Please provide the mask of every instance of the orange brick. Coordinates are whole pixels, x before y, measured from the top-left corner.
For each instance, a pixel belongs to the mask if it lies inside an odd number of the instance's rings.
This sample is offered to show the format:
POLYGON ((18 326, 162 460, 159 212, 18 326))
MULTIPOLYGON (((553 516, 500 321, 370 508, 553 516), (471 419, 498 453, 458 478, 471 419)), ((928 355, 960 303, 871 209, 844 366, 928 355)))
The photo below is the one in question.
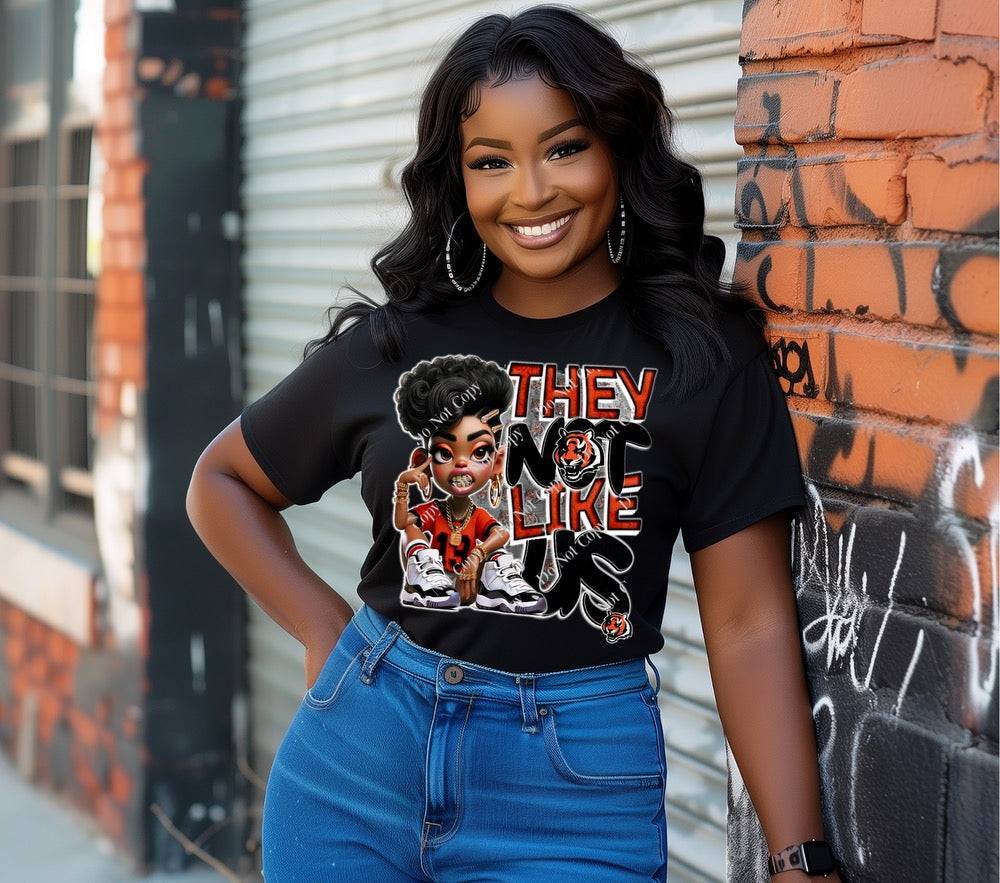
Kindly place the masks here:
POLYGON ((1000 309, 998 259, 995 249, 983 250, 962 249, 956 252, 953 259, 942 263, 945 268, 940 288, 960 328, 997 334, 1000 309))
MULTIPOLYGON (((116 129, 109 129, 105 139, 106 144, 104 148, 106 160, 110 166, 120 165, 133 161, 138 158, 137 132, 130 128, 120 130, 116 129)), ((106 116, 102 116, 102 126, 109 126, 110 120, 106 116)))
POLYGON ((122 186, 123 196, 141 198, 143 194, 142 189, 148 164, 142 160, 138 160, 118 166, 118 170, 123 176, 122 186))
POLYGON ((919 57, 910 59, 882 60, 865 65, 843 77, 837 101, 835 129, 839 138, 891 138, 964 134, 978 131, 984 121, 991 83, 990 71, 973 61, 952 62, 919 57))
POLYGON ((970 2, 970 0, 940 0, 939 27, 942 33, 971 35, 998 38, 998 19, 996 3, 985 0, 978 2, 970 2))
POLYGON ((793 4, 779 0, 760 0, 754 3, 745 5, 741 32, 740 57, 748 60, 799 55, 816 55, 825 54, 852 46, 856 37, 850 23, 850 0, 797 0, 793 4))
POLYGON ((915 40, 933 40, 935 35, 935 21, 937 0, 907 0, 904 14, 899 4, 887 2, 883 0, 864 0, 860 31, 864 34, 891 34, 915 40))
POLYGON ((112 127, 122 129, 136 125, 136 100, 128 91, 120 94, 110 96, 106 98, 103 105, 102 120, 103 124, 112 127))
POLYGON ((87 749, 93 749, 97 747, 98 739, 98 727, 95 721, 78 708, 72 707, 68 711, 68 716, 71 727, 77 740, 87 749))
POLYGON ((39 740, 46 744, 50 742, 56 724, 62 715, 63 703, 59 696, 54 692, 46 690, 39 693, 38 715, 39 740))
POLYGON ((98 280, 98 300, 101 305, 107 304, 112 306, 131 307, 137 307, 144 304, 143 287, 143 278, 141 273, 129 270, 110 269, 103 272, 98 280))
POLYGON ((860 317, 997 335, 1000 300, 998 293, 998 262, 995 248, 920 242, 904 243, 840 240, 801 244, 783 240, 768 244, 762 249, 738 248, 734 277, 750 286, 750 293, 762 302, 806 312, 817 309, 852 314, 860 317))
MULTIPOLYGON (((802 461, 806 463, 820 433, 824 439, 851 437, 850 446, 837 446, 824 461, 822 478, 823 484, 859 494, 876 496, 910 506, 917 506, 926 501, 928 488, 941 487, 942 460, 952 460, 965 442, 955 436, 951 428, 943 425, 919 424, 882 414, 858 413, 841 416, 822 404, 792 394, 788 399, 790 412, 802 461)), ((994 505, 993 490, 997 485, 998 453, 996 446, 979 445, 977 451, 978 467, 973 463, 958 471, 946 494, 935 505, 969 520, 989 520, 994 505)), ((784 347, 793 348, 798 342, 777 334, 771 337, 772 348, 778 352, 779 364, 784 347)), ((964 609, 950 612, 966 620, 972 611, 964 609)), ((798 360, 792 360, 792 367, 798 367, 798 360)))
MULTIPOLYGON (((120 382, 115 378, 104 376, 99 379, 98 384, 98 403, 101 408, 109 410, 115 410, 118 405, 119 398, 120 382)), ((98 351, 103 351, 103 347, 98 347, 98 351)))
POLYGON ((794 161, 783 157, 744 158, 737 163, 737 178, 735 194, 736 227, 774 228, 788 222, 787 202, 788 182, 791 177, 794 161))
POLYGON ((29 621, 26 613, 15 605, 11 604, 6 605, 8 621, 8 625, 11 631, 18 631, 26 629, 29 621))
POLYGON ((114 60, 120 63, 127 56, 131 53, 132 48, 129 44, 129 21, 117 21, 107 25, 105 29, 104 52, 109 64, 114 60))
MULTIPOLYGON (((966 344, 944 342, 938 333, 921 335, 904 325, 883 325, 877 329, 843 320, 830 329, 826 347, 810 342, 809 351, 812 368, 822 396, 829 402, 865 411, 890 414, 905 418, 963 426, 974 425, 983 433, 997 433, 997 426, 981 425, 982 404, 998 371, 995 347, 984 341, 966 344)), ((769 324, 769 334, 794 339, 803 335, 803 329, 773 316, 769 324)))
POLYGON ((838 162, 825 158, 806 163, 799 162, 797 169, 798 199, 793 199, 790 191, 786 195, 791 223, 804 227, 852 224, 871 224, 880 221, 897 225, 905 219, 906 209, 904 169, 905 161, 902 156, 852 159, 838 162))
POLYGON ((134 716, 126 714, 121 723, 121 733, 127 740, 132 741, 136 740, 139 736, 139 731, 138 722, 134 716))
POLYGON ((27 645, 23 636, 19 634, 12 634, 7 636, 4 642, 4 655, 8 666, 12 668, 20 665, 24 660, 27 650, 27 645))
POLYGON ((102 211, 104 228, 108 233, 140 236, 144 230, 144 216, 145 206, 141 200, 131 200, 125 201, 115 200, 105 202, 102 211))
POLYGON ((94 332, 97 339, 109 341, 138 343, 142 341, 144 333, 143 311, 137 309, 116 307, 105 304, 99 304, 95 316, 94 332))
POLYGON ((120 763, 116 762, 112 766, 110 776, 110 785, 111 795, 116 802, 123 805, 127 804, 131 797, 133 792, 133 783, 132 778, 127 770, 120 763))
POLYGON ((144 375, 146 352, 144 345, 124 344, 121 348, 121 375, 123 379, 130 380, 138 382, 144 375))
POLYGON ((912 157, 907 169, 907 189, 912 209, 912 220, 914 227, 984 235, 995 234, 998 230, 998 175, 997 140, 976 136, 946 143, 933 152, 912 157))
POLYGON ((68 667, 56 672, 52 681, 53 687, 59 695, 65 699, 70 699, 74 693, 75 669, 68 667))
POLYGON ((28 663, 28 677, 37 685, 43 684, 47 681, 49 670, 49 661, 43 652, 36 652, 30 659, 28 663))
POLYGON ((832 136, 831 118, 837 77, 823 70, 750 76, 741 78, 738 83, 735 140, 742 145, 765 143, 789 143, 827 139, 832 136))
POLYGON ((133 7, 131 0, 105 0, 103 6, 105 25, 110 25, 127 18, 131 15, 133 7))
POLYGON ((145 266, 146 258, 146 245, 144 239, 138 237, 118 235, 107 237, 102 244, 102 263, 105 268, 136 269, 141 269, 145 266))

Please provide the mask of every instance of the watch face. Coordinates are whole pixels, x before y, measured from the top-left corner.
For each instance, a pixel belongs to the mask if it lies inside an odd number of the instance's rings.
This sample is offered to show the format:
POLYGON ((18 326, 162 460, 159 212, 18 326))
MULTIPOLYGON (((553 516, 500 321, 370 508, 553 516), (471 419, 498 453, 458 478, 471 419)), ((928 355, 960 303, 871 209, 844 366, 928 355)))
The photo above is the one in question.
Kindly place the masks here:
POLYGON ((828 873, 834 870, 832 852, 829 846, 824 843, 805 842, 802 846, 805 857, 806 865, 809 873, 828 873))

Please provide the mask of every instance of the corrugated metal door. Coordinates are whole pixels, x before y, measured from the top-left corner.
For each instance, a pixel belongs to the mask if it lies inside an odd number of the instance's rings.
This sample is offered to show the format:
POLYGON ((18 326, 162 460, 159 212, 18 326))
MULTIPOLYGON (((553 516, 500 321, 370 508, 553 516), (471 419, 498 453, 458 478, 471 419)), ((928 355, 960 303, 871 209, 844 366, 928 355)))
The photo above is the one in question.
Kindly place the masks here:
MULTIPOLYGON (((412 152, 418 90, 447 44, 475 17, 498 11, 515 12, 524 4, 457 3, 452 0, 386 0, 380 4, 307 0, 248 0, 245 51, 245 181, 247 402, 259 396, 297 365, 304 342, 325 330, 324 312, 345 280, 373 296, 381 295, 366 266, 372 252, 403 223, 405 207, 396 189, 385 186, 412 152)), ((730 272, 737 237, 732 218, 738 150, 733 137, 741 0, 633 2, 579 3, 579 7, 608 23, 626 47, 641 54, 658 72, 678 121, 678 145, 703 172, 708 206, 707 230, 727 240, 730 272)), ((669 764, 668 809, 671 881, 725 879, 726 761, 724 743, 716 712, 687 558, 678 543, 665 621, 666 646, 656 659, 665 683, 661 695, 669 764)), ((319 503, 285 512, 305 561, 355 605, 359 567, 371 540, 369 515, 360 500, 359 478, 333 488, 319 503)), ((263 775, 303 691, 303 649, 252 603, 250 653, 254 746, 258 769, 263 775)))

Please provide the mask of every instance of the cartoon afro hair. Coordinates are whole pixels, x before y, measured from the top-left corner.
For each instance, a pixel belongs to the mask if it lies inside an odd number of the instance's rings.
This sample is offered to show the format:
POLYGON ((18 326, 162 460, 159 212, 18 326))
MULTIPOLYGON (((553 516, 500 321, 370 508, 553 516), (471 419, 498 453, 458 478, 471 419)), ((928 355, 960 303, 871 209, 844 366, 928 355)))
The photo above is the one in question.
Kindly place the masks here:
POLYGON ((472 355, 444 355, 417 363, 412 369, 402 374, 394 398, 400 424, 404 430, 428 448, 433 434, 454 424, 464 416, 471 415, 482 417, 497 437, 502 427, 500 416, 509 406, 513 397, 513 385, 509 376, 497 363, 472 355))

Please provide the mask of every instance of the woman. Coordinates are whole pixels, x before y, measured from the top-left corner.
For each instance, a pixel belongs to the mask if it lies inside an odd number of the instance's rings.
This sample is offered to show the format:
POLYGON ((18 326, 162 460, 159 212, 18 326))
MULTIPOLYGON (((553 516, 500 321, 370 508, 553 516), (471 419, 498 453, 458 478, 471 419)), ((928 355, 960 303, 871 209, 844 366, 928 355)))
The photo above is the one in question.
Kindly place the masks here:
MULTIPOLYGON (((672 118, 655 75, 585 15, 543 5, 514 16, 488 15, 462 33, 433 74, 420 101, 416 155, 401 176, 412 219, 371 261, 387 301, 361 299, 341 309, 326 336, 307 345, 302 364, 219 434, 198 461, 187 500, 191 520, 213 554, 268 613, 305 646, 306 692, 277 752, 264 795, 263 864, 265 880, 666 880, 665 757, 658 701, 644 664, 664 645, 661 633, 671 549, 679 531, 691 560, 719 712, 783 883, 806 878, 798 854, 822 864, 823 838, 814 729, 802 663, 789 561, 789 515, 807 502, 791 424, 760 327, 733 286, 721 284, 722 242, 705 234, 700 174, 671 151, 672 118), (411 427, 395 418, 392 398, 406 372, 442 356, 494 361, 511 381, 501 499, 494 514, 519 577, 546 605, 531 616, 497 616, 477 605, 456 610, 402 604, 397 506, 410 504, 413 472, 397 485, 399 464, 412 454, 411 427), (358 612, 301 562, 279 510, 312 501, 357 471, 373 522, 374 543, 361 571, 358 612)), ((420 423, 452 447, 456 471, 474 473, 475 443, 493 434, 475 377, 460 378, 443 398, 425 377, 407 395, 430 404, 420 423)))

